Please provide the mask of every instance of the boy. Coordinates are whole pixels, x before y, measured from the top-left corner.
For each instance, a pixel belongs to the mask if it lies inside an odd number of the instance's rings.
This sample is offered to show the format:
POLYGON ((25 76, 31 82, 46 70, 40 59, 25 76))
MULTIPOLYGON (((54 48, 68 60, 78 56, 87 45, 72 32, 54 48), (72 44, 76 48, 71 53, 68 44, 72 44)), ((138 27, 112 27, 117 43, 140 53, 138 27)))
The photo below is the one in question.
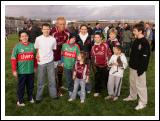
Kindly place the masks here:
POLYGON ((111 56, 111 51, 107 44, 102 42, 102 35, 99 33, 95 33, 94 37, 95 43, 93 47, 92 48, 91 53, 91 57, 92 61, 95 66, 96 70, 95 77, 95 90, 94 97, 98 97, 101 90, 104 85, 107 86, 108 74, 109 72, 107 68, 108 66, 108 61, 111 56))
POLYGON ((133 29, 133 34, 134 34, 136 38, 134 42, 133 43, 131 50, 129 63, 130 71, 130 78, 129 76, 130 84, 130 94, 126 99, 125 97, 124 101, 129 101, 136 100, 137 98, 137 93, 139 97, 140 98, 138 104, 135 108, 135 110, 139 110, 145 108, 147 104, 147 95, 146 78, 146 73, 148 66, 150 55, 150 48, 149 43, 144 36, 144 25, 139 23, 140 24, 136 24, 133 29))
POLYGON ((111 68, 109 72, 108 87, 108 92, 109 96, 108 96, 104 99, 113 99, 113 101, 116 101, 120 95, 120 93, 122 81, 124 69, 126 69, 126 68, 128 64, 127 65, 127 60, 125 56, 122 52, 122 48, 121 46, 117 46, 113 48, 114 54, 109 61, 109 67, 111 67, 111 68))
POLYGON ((36 38, 35 45, 34 45, 37 50, 38 50, 38 54, 37 56, 39 61, 38 64, 38 82, 37 89, 36 102, 39 103, 40 103, 42 99, 42 95, 44 86, 45 73, 47 72, 49 83, 49 91, 51 98, 56 99, 57 99, 57 92, 55 78, 55 73, 53 57, 54 54, 53 51, 54 50, 56 49, 56 39, 49 35, 50 31, 50 25, 48 23, 44 23, 42 26, 42 35, 36 38))
POLYGON ((27 33, 28 32, 23 30, 19 32, 20 41, 14 48, 12 52, 11 61, 13 76, 17 78, 18 80, 18 84, 17 95, 18 97, 17 106, 25 106, 24 101, 23 99, 25 90, 25 85, 27 88, 27 92, 30 103, 34 103, 33 95, 34 83, 34 67, 36 70, 37 65, 36 56, 36 51, 33 44, 28 42, 29 34, 27 33))
POLYGON ((62 65, 64 68, 64 73, 66 78, 68 89, 69 96, 71 96, 71 95, 73 91, 73 80, 72 78, 73 68, 76 61, 76 59, 80 52, 80 50, 77 44, 75 44, 76 38, 76 36, 71 34, 68 41, 64 44, 63 44, 61 53, 62 55, 61 59, 62 63, 62 65))

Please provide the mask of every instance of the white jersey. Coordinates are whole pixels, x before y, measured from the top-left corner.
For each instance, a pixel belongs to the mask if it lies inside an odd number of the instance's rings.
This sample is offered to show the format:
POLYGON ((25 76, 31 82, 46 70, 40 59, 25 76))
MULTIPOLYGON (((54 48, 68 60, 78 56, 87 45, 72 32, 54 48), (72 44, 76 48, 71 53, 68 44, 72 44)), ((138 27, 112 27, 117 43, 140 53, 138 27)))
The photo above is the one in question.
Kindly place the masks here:
MULTIPOLYGON (((124 69, 126 69, 128 65, 127 60, 124 54, 122 53, 120 56, 120 60, 121 59, 123 66, 122 67, 113 65, 109 67, 111 67, 111 68, 109 72, 109 74, 115 76, 119 77, 123 77, 124 69)), ((109 61, 109 64, 107 65, 110 65, 114 63, 117 63, 117 59, 119 56, 115 55, 112 55, 109 61)))

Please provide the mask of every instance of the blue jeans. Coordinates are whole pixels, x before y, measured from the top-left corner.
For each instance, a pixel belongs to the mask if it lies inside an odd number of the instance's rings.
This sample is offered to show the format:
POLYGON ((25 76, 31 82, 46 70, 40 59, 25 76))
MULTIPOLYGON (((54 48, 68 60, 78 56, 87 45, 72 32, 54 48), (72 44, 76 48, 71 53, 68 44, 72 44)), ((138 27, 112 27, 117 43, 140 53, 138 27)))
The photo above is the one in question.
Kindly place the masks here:
POLYGON ((86 83, 85 80, 81 79, 77 79, 76 77, 76 80, 74 82, 74 89, 72 94, 71 97, 73 100, 75 99, 79 88, 79 84, 81 88, 80 99, 83 100, 85 99, 85 94, 86 96, 85 91, 85 87, 86 83))
POLYGON ((57 91, 56 87, 55 74, 54 62, 53 61, 42 65, 38 65, 38 80, 37 91, 36 100, 40 100, 42 99, 42 95, 44 87, 45 76, 46 72, 47 72, 49 83, 49 91, 51 98, 56 98, 57 96, 57 91))
POLYGON ((66 79, 68 91, 70 92, 74 92, 73 91, 74 82, 72 78, 73 72, 73 70, 72 69, 68 69, 64 68, 64 74, 66 79))

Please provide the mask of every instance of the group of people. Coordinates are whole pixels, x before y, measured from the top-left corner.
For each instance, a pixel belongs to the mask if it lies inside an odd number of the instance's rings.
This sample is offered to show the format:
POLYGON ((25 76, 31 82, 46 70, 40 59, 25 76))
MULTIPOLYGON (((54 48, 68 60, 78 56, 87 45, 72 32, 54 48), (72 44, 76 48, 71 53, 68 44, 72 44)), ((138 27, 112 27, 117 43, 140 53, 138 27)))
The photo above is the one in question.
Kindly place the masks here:
MULTIPOLYGON (((46 72, 48 79, 48 85, 50 97, 53 99, 57 99, 61 96, 63 96, 62 90, 63 84, 62 78, 64 72, 64 76, 67 83, 68 97, 69 95, 68 101, 70 102, 76 99, 77 95, 79 95, 81 104, 85 102, 86 94, 92 92, 92 84, 90 78, 91 73, 95 75, 94 82, 94 97, 98 97, 103 89, 107 89, 108 93, 104 100, 109 100, 116 101, 120 95, 121 88, 124 70, 128 67, 128 63, 122 44, 120 40, 119 33, 118 29, 112 27, 108 31, 108 36, 106 40, 107 35, 103 34, 103 30, 99 27, 99 23, 96 23, 97 28, 93 29, 92 34, 88 31, 88 27, 85 23, 81 25, 77 34, 71 33, 66 28, 66 21, 64 17, 58 17, 54 28, 51 28, 49 24, 45 23, 41 26, 42 34, 37 36, 34 41, 32 36, 28 30, 21 30, 19 33, 19 41, 13 49, 11 57, 12 71, 14 76, 17 78, 18 82, 17 96, 18 96, 17 102, 17 106, 25 106, 24 102, 24 98, 25 85, 26 87, 28 96, 28 100, 32 103, 37 102, 35 103, 40 103, 43 99, 43 91, 45 82, 46 72), (36 72, 38 73, 37 82, 37 91, 36 95, 35 100, 33 95, 34 83, 34 74, 36 72)), ((133 33, 127 33, 130 37, 135 39, 132 44, 131 51, 129 55, 129 62, 130 72, 129 76, 130 88, 130 93, 128 97, 123 100, 126 101, 131 101, 137 99, 137 95, 139 96, 139 100, 138 105, 134 108, 137 110, 143 109, 147 104, 147 94, 146 75, 145 73, 147 70, 150 54, 150 47, 149 43, 144 34, 145 30, 144 24, 138 23, 133 26, 133 33), (133 34, 135 36, 130 36, 133 34)))

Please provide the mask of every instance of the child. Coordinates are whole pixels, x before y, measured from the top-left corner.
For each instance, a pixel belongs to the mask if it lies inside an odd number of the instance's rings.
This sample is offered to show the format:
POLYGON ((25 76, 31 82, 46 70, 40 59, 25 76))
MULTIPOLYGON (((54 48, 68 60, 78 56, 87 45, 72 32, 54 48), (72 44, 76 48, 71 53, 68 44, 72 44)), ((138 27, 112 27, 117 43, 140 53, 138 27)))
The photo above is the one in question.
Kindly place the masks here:
POLYGON ((74 89, 70 99, 67 101, 73 101, 76 97, 79 86, 80 84, 81 90, 80 96, 81 102, 82 103, 84 103, 85 97, 85 88, 87 81, 88 83, 89 77, 89 68, 87 64, 85 62, 86 57, 85 52, 81 51, 78 57, 78 61, 76 63, 74 67, 73 75, 74 85, 74 89))
POLYGON ((120 44, 117 38, 116 39, 117 34, 117 30, 115 28, 111 28, 109 31, 109 37, 107 41, 106 42, 108 45, 112 53, 112 56, 114 54, 113 49, 113 47, 120 45, 120 44))
POLYGON ((17 78, 18 80, 18 84, 17 95, 18 97, 17 106, 25 106, 24 101, 23 99, 25 90, 25 85, 27 88, 27 92, 30 103, 34 103, 33 95, 34 83, 34 72, 37 66, 36 57, 35 59, 36 53, 36 51, 33 44, 28 42, 29 34, 25 31, 23 30, 19 32, 20 41, 13 49, 11 57, 11 61, 13 76, 17 78))
POLYGON ((113 48, 114 54, 115 55, 112 55, 110 60, 109 61, 109 67, 111 67, 110 71, 109 72, 108 87, 108 92, 109 96, 108 96, 104 99, 113 99, 113 101, 115 101, 119 98, 117 97, 120 96, 120 93, 122 81, 124 69, 126 69, 126 68, 128 64, 127 65, 127 60, 125 56, 122 52, 122 48, 119 46, 117 46, 113 48))
POLYGON ((63 44, 61 52, 62 56, 61 58, 62 64, 62 65, 64 68, 64 73, 66 78, 68 90, 69 96, 71 96, 71 94, 73 91, 73 84, 74 86, 73 82, 72 75, 74 65, 76 61, 76 59, 80 52, 79 48, 77 44, 75 44, 76 38, 76 36, 72 34, 71 34, 68 41, 64 44, 63 44))
POLYGON ((146 72, 148 67, 150 55, 150 47, 149 43, 144 36, 144 25, 140 23, 137 23, 133 28, 133 34, 134 34, 136 38, 133 43, 132 45, 129 62, 130 72, 130 78, 129 76, 130 82, 130 94, 126 99, 125 97, 124 101, 132 101, 137 99, 137 95, 138 95, 140 99, 139 98, 138 104, 135 108, 135 110, 139 110, 145 108, 147 104, 148 99, 147 98, 147 94, 146 77, 146 72))
POLYGON ((95 78, 95 90, 94 97, 100 96, 99 95, 99 94, 102 88, 105 86, 106 89, 107 87, 108 74, 109 72, 107 68, 108 68, 108 61, 111 56, 111 51, 109 47, 108 48, 107 44, 102 42, 102 35, 99 33, 95 33, 94 37, 95 43, 93 47, 92 46, 91 55, 92 63, 94 64, 96 69, 95 78))
POLYGON ((34 45, 37 50, 39 51, 37 51, 38 69, 38 77, 37 90, 36 99, 36 103, 40 103, 42 100, 44 86, 45 80, 45 75, 47 72, 48 78, 49 84, 48 82, 49 88, 49 93, 51 98, 53 99, 57 99, 57 93, 55 77, 54 60, 53 56, 54 54, 53 50, 57 49, 56 48, 56 42, 55 38, 49 35, 50 31, 50 25, 48 23, 44 23, 43 25, 42 23, 42 35, 36 38, 35 45, 34 45))

